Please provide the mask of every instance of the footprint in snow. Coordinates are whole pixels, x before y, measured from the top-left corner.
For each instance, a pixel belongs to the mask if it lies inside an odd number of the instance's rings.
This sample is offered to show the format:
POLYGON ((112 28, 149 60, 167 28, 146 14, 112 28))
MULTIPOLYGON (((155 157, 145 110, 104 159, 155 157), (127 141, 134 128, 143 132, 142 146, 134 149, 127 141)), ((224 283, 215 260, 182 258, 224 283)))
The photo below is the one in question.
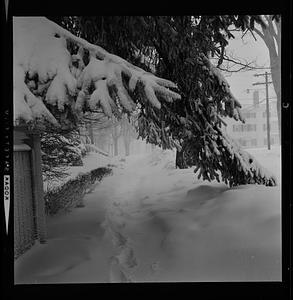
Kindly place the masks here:
POLYGON ((111 257, 110 260, 109 280, 110 283, 116 283, 131 282, 130 278, 124 273, 120 266, 119 261, 117 258, 118 257, 111 257))
POLYGON ((152 272, 153 273, 159 270, 160 266, 159 267, 159 262, 157 261, 155 262, 153 262, 150 267, 152 272))
POLYGON ((137 266, 138 264, 136 258, 135 258, 133 249, 131 248, 127 245, 120 247, 120 252, 116 257, 121 265, 126 268, 133 268, 137 266))

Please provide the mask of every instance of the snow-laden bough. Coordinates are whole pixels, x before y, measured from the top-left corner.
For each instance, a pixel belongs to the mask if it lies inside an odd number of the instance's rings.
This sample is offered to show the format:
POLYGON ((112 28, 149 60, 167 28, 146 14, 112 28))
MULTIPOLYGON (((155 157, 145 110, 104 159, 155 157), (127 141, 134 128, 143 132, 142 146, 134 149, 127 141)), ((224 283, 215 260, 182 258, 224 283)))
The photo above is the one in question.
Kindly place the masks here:
POLYGON ((176 84, 168 80, 158 77, 135 66, 118 56, 111 54, 102 48, 72 34, 65 29, 44 17, 13 17, 14 81, 14 123, 25 122, 46 120, 53 124, 58 125, 57 117, 49 111, 48 107, 54 107, 61 113, 69 106, 76 116, 82 115, 83 110, 93 110, 99 106, 109 118, 119 105, 126 112, 132 112, 140 98, 158 108, 162 106, 156 95, 160 95, 160 100, 171 101, 181 98, 180 94, 170 89, 177 89, 176 84), (67 47, 68 43, 73 43, 78 50, 71 54, 67 47), (132 96, 128 94, 137 90, 141 97, 132 96), (89 63, 85 65, 84 58, 87 54, 89 63))

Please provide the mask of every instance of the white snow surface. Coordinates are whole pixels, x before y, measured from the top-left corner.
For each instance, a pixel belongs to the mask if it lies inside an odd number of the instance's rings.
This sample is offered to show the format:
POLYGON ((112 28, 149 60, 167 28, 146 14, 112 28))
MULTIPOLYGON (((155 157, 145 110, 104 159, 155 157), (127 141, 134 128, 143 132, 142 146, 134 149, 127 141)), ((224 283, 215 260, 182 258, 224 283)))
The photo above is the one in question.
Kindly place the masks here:
MULTIPOLYGON (((192 169, 180 170, 174 168, 175 152, 156 150, 152 153, 129 156, 124 163, 116 157, 117 168, 113 168, 114 174, 103 179, 93 192, 84 198, 85 207, 75 209, 69 213, 48 218, 48 239, 46 244, 37 243, 28 251, 15 261, 15 283, 79 283, 120 282, 241 281, 281 281, 281 205, 280 186, 270 187, 259 185, 245 185, 230 189, 226 185, 215 182, 206 182, 196 179, 192 169)), ((269 151, 265 149, 252 149, 248 150, 258 161, 275 174, 280 183, 280 148, 276 147, 269 151)))

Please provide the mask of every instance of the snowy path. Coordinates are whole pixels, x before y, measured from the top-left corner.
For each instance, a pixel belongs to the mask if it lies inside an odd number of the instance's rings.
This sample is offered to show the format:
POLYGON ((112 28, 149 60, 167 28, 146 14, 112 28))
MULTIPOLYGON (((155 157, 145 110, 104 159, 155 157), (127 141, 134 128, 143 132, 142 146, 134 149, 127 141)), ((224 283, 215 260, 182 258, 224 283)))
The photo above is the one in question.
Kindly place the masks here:
POLYGON ((281 280, 280 215, 280 187, 248 186, 241 186, 235 189, 229 189, 223 184, 196 181, 192 170, 177 170, 173 168, 173 156, 167 153, 129 157, 125 163, 114 169, 114 175, 104 179, 91 194, 86 196, 84 208, 75 209, 69 214, 48 219, 50 236, 46 245, 36 245, 16 262, 15 282, 36 282, 40 283, 59 282, 126 282, 155 281, 212 281, 281 280))

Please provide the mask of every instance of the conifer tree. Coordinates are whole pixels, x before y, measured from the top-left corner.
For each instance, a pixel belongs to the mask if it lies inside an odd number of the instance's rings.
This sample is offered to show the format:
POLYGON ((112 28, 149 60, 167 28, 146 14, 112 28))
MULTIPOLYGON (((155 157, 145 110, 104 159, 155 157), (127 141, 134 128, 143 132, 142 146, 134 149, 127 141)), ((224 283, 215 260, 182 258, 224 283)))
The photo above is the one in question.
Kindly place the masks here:
POLYGON ((13 21, 14 59, 13 63, 14 71, 14 124, 26 126, 42 132, 43 166, 45 177, 51 179, 63 177, 64 173, 60 167, 74 163, 81 163, 80 155, 76 138, 71 135, 66 137, 62 132, 74 130, 86 115, 96 115, 98 111, 103 112, 103 116, 111 117, 115 115, 120 116, 124 113, 129 113, 137 106, 138 96, 130 97, 124 82, 128 81, 128 89, 137 90, 138 94, 146 101, 150 101, 153 105, 160 105, 155 93, 158 89, 163 98, 181 98, 178 93, 172 92, 171 88, 177 88, 173 82, 155 76, 121 58, 106 51, 99 46, 94 45, 76 36, 54 23, 43 17, 15 17, 13 21), (53 125, 54 130, 50 130, 53 125))
MULTIPOLYGON (((160 101, 160 105, 156 107, 147 102, 142 101, 138 121, 138 131, 140 136, 150 143, 158 145, 164 148, 177 148, 176 166, 180 168, 196 166, 195 172, 200 179, 223 181, 231 186, 249 183, 256 183, 268 185, 276 185, 276 179, 260 166, 252 156, 242 149, 230 138, 224 133, 222 117, 228 116, 242 122, 246 122, 241 115, 241 105, 231 93, 228 83, 217 68, 209 61, 211 57, 218 58, 218 66, 222 63, 228 40, 234 37, 230 28, 239 28, 243 31, 253 30, 255 22, 262 23, 261 16, 233 16, 146 16, 128 17, 124 16, 106 17, 67 17, 63 19, 62 25, 93 43, 101 45, 106 49, 154 73, 158 76, 169 79, 177 84, 182 99, 175 101, 160 101)), ((161 95, 157 94, 159 101, 161 95)))
POLYGON ((81 141, 78 131, 74 130, 67 132, 61 132, 63 131, 56 132, 56 130, 48 130, 48 127, 47 130, 41 133, 41 140, 42 162, 42 168, 45 181, 52 182, 55 180, 59 180, 68 175, 67 170, 69 166, 83 166, 82 157, 87 153, 84 145, 81 141))
POLYGON ((29 24, 25 18, 15 18, 15 35, 14 84, 15 120, 21 120, 36 126, 41 118, 64 129, 77 126, 77 119, 87 111, 95 111, 97 107, 101 108, 105 115, 119 117, 124 113, 129 114, 139 106, 138 129, 140 137, 163 148, 177 148, 178 154, 176 162, 179 167, 195 166, 199 178, 223 181, 231 186, 253 182, 269 185, 276 184, 274 177, 269 174, 246 152, 238 147, 222 130, 222 116, 227 116, 244 122, 241 113, 241 105, 232 94, 226 81, 219 71, 210 61, 211 57, 218 56, 220 65, 228 40, 232 35, 228 27, 232 25, 243 30, 251 30, 255 21, 262 22, 258 16, 229 16, 159 16, 135 17, 131 16, 89 17, 65 17, 61 23, 62 27, 44 18, 31 18, 29 24), (39 38, 40 43, 31 43, 31 40, 39 38), (21 46, 23 43, 26 47, 24 52, 21 46))

